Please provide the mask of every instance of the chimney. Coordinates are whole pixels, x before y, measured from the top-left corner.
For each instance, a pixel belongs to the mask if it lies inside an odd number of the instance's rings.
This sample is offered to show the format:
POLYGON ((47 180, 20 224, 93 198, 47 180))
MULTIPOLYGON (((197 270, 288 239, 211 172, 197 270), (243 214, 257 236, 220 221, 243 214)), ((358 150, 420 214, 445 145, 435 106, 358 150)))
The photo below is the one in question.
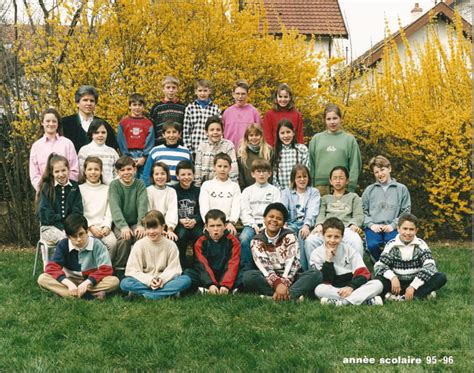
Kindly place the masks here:
POLYGON ((412 20, 416 20, 417 19, 422 15, 423 11, 423 10, 419 5, 419 3, 415 3, 414 8, 411 10, 412 20))

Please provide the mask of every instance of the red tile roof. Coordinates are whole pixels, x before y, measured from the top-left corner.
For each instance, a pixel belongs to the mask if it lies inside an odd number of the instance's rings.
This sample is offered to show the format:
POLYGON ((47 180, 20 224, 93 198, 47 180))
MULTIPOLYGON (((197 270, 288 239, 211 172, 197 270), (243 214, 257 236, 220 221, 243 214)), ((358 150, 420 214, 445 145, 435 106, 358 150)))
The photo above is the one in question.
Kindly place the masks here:
POLYGON ((295 29, 300 34, 340 36, 347 38, 348 34, 340 8, 337 0, 263 0, 269 27, 269 32, 275 34, 281 33, 281 25, 284 24, 287 30, 295 29))

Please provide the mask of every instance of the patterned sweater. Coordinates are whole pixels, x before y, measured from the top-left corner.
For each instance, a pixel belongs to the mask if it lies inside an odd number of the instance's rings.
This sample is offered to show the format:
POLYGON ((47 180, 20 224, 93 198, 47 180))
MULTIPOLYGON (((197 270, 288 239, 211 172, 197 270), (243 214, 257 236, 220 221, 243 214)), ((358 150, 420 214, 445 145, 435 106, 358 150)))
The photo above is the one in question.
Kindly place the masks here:
POLYGON ((279 163, 278 165, 274 164, 273 167, 273 184, 282 190, 289 187, 291 171, 295 164, 299 163, 309 167, 309 158, 308 149, 305 145, 301 144, 296 144, 294 147, 283 145, 282 149, 280 153, 279 163))
POLYGON ((251 246, 252 256, 257 267, 262 273, 266 279, 268 284, 275 290, 281 282, 289 288, 294 280, 296 273, 301 267, 299 259, 300 251, 298 245, 298 241, 293 232, 287 229, 282 229, 275 240, 270 240, 266 234, 266 228, 252 239, 251 246))
POLYGON ((167 120, 171 120, 178 123, 183 124, 185 111, 186 106, 178 100, 172 101, 161 101, 155 104, 152 108, 150 112, 150 117, 153 122, 155 138, 155 145, 159 145, 164 143, 163 134, 163 125, 167 120))
POLYGON ((205 130, 205 126, 207 119, 211 116, 219 115, 220 111, 219 107, 211 101, 210 103, 203 108, 196 100, 187 106, 185 110, 183 129, 183 141, 185 146, 189 149, 192 154, 196 153, 200 143, 201 143, 207 139, 207 134, 205 130))
POLYGON ((118 153, 112 148, 106 145, 98 145, 93 141, 86 145, 81 148, 78 154, 80 173, 82 175, 84 171, 84 163, 87 157, 94 156, 100 158, 103 164, 102 169, 103 183, 109 185, 116 176, 116 171, 114 166, 119 157, 118 153))
POLYGON ((229 176, 232 181, 238 182, 238 168, 235 149, 233 143, 226 139, 222 139, 217 143, 212 143, 208 140, 206 140, 200 144, 196 154, 195 165, 195 173, 194 180, 196 186, 200 186, 204 181, 214 179, 214 164, 213 164, 215 155, 221 152, 228 154, 232 160, 231 169, 229 176))
POLYGON ((52 259, 46 267, 44 271, 60 282, 67 277, 72 277, 88 279, 95 285, 101 281, 105 276, 112 276, 113 272, 110 258, 107 249, 99 239, 89 237, 87 245, 83 248, 79 249, 73 246, 69 239, 65 238, 58 243, 52 259))
POLYGON ((421 239, 416 236, 412 242, 406 244, 402 242, 398 234, 395 238, 387 243, 381 255, 379 260, 374 266, 374 272, 376 276, 382 276, 390 280, 395 276, 399 277, 400 282, 410 282, 410 286, 417 289, 429 280, 438 271, 430 249, 426 243, 421 239))

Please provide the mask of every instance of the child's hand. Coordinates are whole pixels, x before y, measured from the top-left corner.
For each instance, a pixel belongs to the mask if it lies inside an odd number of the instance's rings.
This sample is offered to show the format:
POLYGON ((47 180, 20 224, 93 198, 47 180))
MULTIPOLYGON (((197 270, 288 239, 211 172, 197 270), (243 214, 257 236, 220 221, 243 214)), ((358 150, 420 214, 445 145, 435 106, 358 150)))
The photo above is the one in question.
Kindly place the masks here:
POLYGON ((146 161, 146 157, 140 157, 142 158, 138 158, 135 163, 136 163, 136 167, 140 167, 144 165, 146 161))
POLYGON ((382 232, 384 226, 379 224, 373 224, 370 228, 373 232, 378 233, 382 232))
POLYGON ((397 295, 399 295, 401 290, 401 288, 399 280, 397 276, 394 276, 391 280, 391 290, 392 294, 397 295))
POLYGON ((338 292, 338 293, 342 298, 346 298, 347 297, 353 292, 353 288, 352 288, 348 286, 341 288, 338 292))
POLYGON ((68 288, 69 292, 69 294, 73 297, 77 297, 78 295, 77 286, 70 280, 66 278, 62 281, 61 281, 63 285, 64 285, 68 288))
POLYGON ((132 230, 128 227, 125 227, 121 229, 121 235, 120 235, 122 239, 126 240, 130 240, 132 238, 133 234, 132 230))
POLYGON ((209 290, 209 294, 215 295, 219 294, 219 290, 217 286, 213 285, 211 285, 208 290, 209 290))
POLYGON ((101 238, 103 237, 103 233, 101 229, 95 226, 90 226, 88 229, 93 236, 97 238, 101 238))
POLYGON ((85 294, 88 289, 88 287, 92 285, 92 282, 88 279, 84 281, 77 287, 77 296, 80 298, 85 294))
POLYGON ((232 235, 236 235, 237 232, 235 227, 234 226, 231 222, 229 222, 226 224, 226 228, 232 235))
POLYGON ((387 233, 389 233, 393 231, 395 229, 390 225, 384 225, 383 227, 383 231, 387 233))
POLYGON ((110 227, 105 226, 104 225, 101 229, 103 236, 104 237, 108 235, 109 235, 109 234, 111 231, 110 227))
POLYGON ((169 230, 165 233, 165 234, 167 238, 173 241, 177 241, 178 237, 174 232, 175 231, 169 230))
POLYGON ((289 300, 289 296, 288 287, 282 283, 280 283, 277 287, 273 295, 273 300, 276 301, 284 301, 289 300))
POLYGON ((252 224, 252 228, 255 232, 257 235, 260 231, 260 227, 259 229, 258 225, 254 224, 253 226, 252 224))
POLYGON ((405 300, 412 300, 414 298, 414 294, 416 290, 411 286, 409 286, 406 290, 404 296, 405 294, 405 300))
POLYGON ((299 233, 302 239, 306 239, 310 233, 310 229, 308 225, 305 224, 302 228, 301 228, 299 233))
POLYGON ((145 236, 145 232, 144 227, 141 226, 137 226, 134 232, 134 234, 137 240, 143 238, 145 236))
POLYGON ((326 261, 330 263, 335 255, 335 251, 334 251, 326 246, 325 247, 326 261))
POLYGON ((356 225, 354 224, 353 223, 350 227, 351 230, 359 234, 363 233, 362 232, 362 229, 356 225))
POLYGON ((163 280, 160 278, 153 278, 150 285, 151 285, 152 290, 155 290, 163 287, 163 280))
POLYGON ((195 219, 188 219, 188 226, 185 228, 191 229, 195 227, 196 223, 197 223, 195 219))
POLYGON ((219 294, 222 295, 227 295, 229 293, 229 289, 224 286, 221 286, 219 290, 219 294))
POLYGON ((321 234, 322 232, 322 226, 323 225, 319 224, 315 226, 311 233, 312 234, 321 234))

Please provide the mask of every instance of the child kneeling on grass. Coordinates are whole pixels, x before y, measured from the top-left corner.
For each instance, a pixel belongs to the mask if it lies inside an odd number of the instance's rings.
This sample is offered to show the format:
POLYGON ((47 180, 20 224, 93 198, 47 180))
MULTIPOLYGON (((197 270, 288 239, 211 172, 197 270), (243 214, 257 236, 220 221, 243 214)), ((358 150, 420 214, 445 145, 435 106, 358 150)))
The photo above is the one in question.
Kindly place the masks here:
POLYGON ((241 284, 241 276, 239 271, 240 261, 240 241, 226 229, 226 215, 221 210, 215 209, 210 209, 205 216, 205 232, 197 241, 194 246, 194 263, 193 268, 185 271, 185 274, 191 277, 192 281, 192 288, 197 289, 201 294, 226 295, 232 290, 238 289, 241 284))
POLYGON ((424 241, 416 236, 418 229, 418 219, 413 214, 402 214, 398 221, 398 235, 392 240, 387 243, 379 259, 374 266, 376 280, 380 281, 383 285, 383 291, 386 300, 407 301, 414 299, 429 298, 436 298, 436 291, 447 283, 446 275, 438 271, 430 249, 424 241))
POLYGON ((49 290, 63 297, 90 298, 104 299, 106 293, 116 290, 119 285, 119 278, 112 276, 113 271, 110 258, 106 246, 98 239, 88 236, 88 223, 85 217, 79 214, 71 214, 64 220, 64 228, 67 237, 59 242, 52 259, 47 265, 44 273, 39 276, 38 283, 42 288, 49 290))
POLYGON ((350 245, 342 241, 345 229, 344 223, 339 219, 335 217, 330 217, 323 224, 323 232, 324 244, 315 249, 312 253, 310 259, 310 263, 311 267, 321 271, 323 276, 322 283, 315 288, 315 295, 321 300, 321 304, 332 304, 337 306, 352 305, 359 305, 365 303, 369 305, 383 305, 383 301, 379 295, 382 291, 382 285, 380 281, 374 280, 368 281, 371 276, 369 271, 365 265, 359 252, 350 245))
POLYGON ((156 210, 151 210, 144 215, 143 224, 145 228, 145 237, 137 241, 132 248, 125 271, 125 277, 120 284, 121 289, 125 292, 129 292, 129 295, 137 294, 147 299, 157 300, 172 296, 178 295, 190 287, 191 283, 191 279, 185 275, 181 275, 182 271, 179 259, 179 252, 175 243, 169 239, 163 236, 164 232, 165 219, 162 213, 156 210))
POLYGON ((246 290, 266 296, 271 297, 276 301, 295 300, 303 300, 305 296, 311 297, 316 286, 320 283, 322 278, 321 273, 317 270, 302 271, 299 258, 300 254, 297 237, 291 230, 283 228, 288 216, 288 211, 282 203, 276 202, 268 205, 263 214, 265 227, 251 240, 251 251, 257 270, 249 270, 243 273, 243 283, 246 290))

